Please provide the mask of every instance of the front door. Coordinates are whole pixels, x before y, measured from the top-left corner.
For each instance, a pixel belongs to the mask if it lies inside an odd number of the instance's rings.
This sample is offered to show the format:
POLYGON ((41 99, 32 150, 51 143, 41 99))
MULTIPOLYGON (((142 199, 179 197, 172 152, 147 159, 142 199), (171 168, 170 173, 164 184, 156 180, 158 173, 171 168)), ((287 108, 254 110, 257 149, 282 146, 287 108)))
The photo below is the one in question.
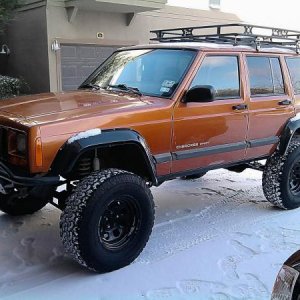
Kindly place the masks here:
POLYGON ((220 55, 214 54, 208 54, 204 55, 199 68, 192 81, 189 88, 199 85, 209 85, 213 86, 216 92, 215 102, 208 102, 178 103, 174 110, 174 132, 172 144, 173 163, 172 164, 172 173, 225 164, 230 162, 243 160, 245 156, 246 144, 246 137, 248 113, 240 71, 242 69, 241 56, 235 53, 229 53, 220 55))

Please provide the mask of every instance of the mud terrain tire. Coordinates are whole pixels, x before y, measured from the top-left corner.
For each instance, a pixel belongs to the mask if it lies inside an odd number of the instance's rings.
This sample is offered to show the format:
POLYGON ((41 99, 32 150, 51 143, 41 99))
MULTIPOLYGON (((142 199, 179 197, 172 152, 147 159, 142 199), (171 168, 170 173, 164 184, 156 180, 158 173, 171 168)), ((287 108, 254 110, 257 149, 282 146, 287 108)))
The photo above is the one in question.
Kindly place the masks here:
POLYGON ((275 151, 268 159, 263 174, 262 184, 264 194, 267 200, 276 206, 283 209, 292 209, 300 207, 300 142, 296 140, 291 142, 290 146, 289 146, 285 155, 280 155, 278 151, 275 151))
POLYGON ((0 210, 5 213, 12 216, 20 216, 34 213, 38 211, 43 208, 46 204, 52 200, 53 195, 55 188, 51 186, 45 187, 35 187, 30 190, 27 195, 21 196, 19 193, 15 192, 5 195, 0 194, 0 210))
POLYGON ((102 171, 93 173, 84 179, 78 185, 71 196, 67 199, 66 207, 61 216, 60 227, 60 232, 63 244, 67 253, 80 264, 92 270, 100 273, 112 271, 123 267, 133 262, 143 249, 147 242, 151 233, 154 222, 154 204, 151 192, 144 181, 139 176, 125 171, 114 169, 109 169, 102 171))

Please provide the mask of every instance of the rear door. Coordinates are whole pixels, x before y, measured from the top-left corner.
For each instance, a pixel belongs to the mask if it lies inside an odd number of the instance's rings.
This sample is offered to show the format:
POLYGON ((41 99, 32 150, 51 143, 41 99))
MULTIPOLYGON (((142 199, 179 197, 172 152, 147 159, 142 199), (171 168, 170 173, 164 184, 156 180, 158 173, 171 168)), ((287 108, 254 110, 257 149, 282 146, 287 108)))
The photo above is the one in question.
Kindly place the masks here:
POLYGON ((247 151, 246 158, 256 158, 262 156, 269 155, 274 149, 278 143, 280 134, 284 126, 289 119, 294 116, 293 99, 290 93, 289 88, 285 79, 287 74, 284 74, 283 61, 279 55, 258 55, 250 54, 245 56, 245 60, 248 71, 249 115, 249 128, 247 138, 247 151))
POLYGON ((209 53, 203 56, 198 69, 187 89, 198 85, 212 85, 216 91, 216 101, 203 103, 198 102, 188 103, 179 102, 174 109, 174 133, 172 143, 172 154, 173 158, 172 169, 172 173, 176 173, 189 170, 223 164, 244 159, 246 146, 247 114, 248 113, 243 90, 243 81, 240 75, 240 71, 243 67, 241 63, 240 54, 236 53, 231 53, 217 54, 209 53))

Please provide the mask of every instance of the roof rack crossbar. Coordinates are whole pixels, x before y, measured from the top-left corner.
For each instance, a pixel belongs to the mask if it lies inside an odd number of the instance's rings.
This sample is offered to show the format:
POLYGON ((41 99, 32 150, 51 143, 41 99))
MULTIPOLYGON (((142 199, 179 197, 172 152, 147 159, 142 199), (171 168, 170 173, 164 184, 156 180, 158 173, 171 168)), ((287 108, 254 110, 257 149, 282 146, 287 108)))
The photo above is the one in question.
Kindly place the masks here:
POLYGON ((154 30, 150 32, 156 34, 156 37, 151 39, 152 41, 167 42, 201 42, 226 43, 230 43, 234 45, 244 45, 255 46, 258 51, 263 46, 271 46, 273 45, 281 47, 287 47, 300 53, 300 31, 269 27, 238 23, 233 24, 211 25, 192 27, 176 28, 170 29, 154 30))

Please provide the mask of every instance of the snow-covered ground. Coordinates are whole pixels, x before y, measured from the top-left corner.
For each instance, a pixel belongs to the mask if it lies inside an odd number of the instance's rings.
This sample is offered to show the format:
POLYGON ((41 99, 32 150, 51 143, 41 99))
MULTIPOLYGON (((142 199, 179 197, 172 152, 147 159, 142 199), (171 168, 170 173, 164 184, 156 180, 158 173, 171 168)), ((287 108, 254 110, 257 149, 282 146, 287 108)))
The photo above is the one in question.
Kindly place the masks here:
POLYGON ((275 208, 264 199, 261 187, 261 172, 248 170, 241 174, 231 173, 224 170, 211 171, 201 179, 189 181, 175 180, 164 184, 160 187, 152 189, 156 205, 156 223, 150 240, 140 257, 130 266, 114 272, 100 275, 88 272, 64 255, 60 241, 58 224, 60 212, 49 206, 33 216, 12 218, 0 213, 0 299, 93 299, 97 300, 118 299, 144 299, 148 300, 191 299, 269 299, 274 280, 283 261, 300 247, 300 210, 284 211, 275 208))

